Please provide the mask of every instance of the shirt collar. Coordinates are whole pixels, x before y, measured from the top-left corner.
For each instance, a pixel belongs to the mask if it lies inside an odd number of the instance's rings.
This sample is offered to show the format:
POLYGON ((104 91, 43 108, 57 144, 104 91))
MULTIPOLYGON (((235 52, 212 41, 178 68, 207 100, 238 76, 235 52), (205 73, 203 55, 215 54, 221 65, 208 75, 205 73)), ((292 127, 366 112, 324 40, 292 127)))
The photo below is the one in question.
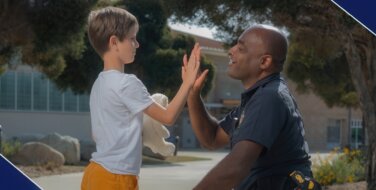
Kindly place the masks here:
POLYGON ((254 93, 258 87, 262 86, 270 82, 271 81, 276 80, 281 78, 279 71, 278 73, 274 73, 258 81, 248 89, 244 91, 241 95, 241 97, 242 99, 251 97, 254 93))

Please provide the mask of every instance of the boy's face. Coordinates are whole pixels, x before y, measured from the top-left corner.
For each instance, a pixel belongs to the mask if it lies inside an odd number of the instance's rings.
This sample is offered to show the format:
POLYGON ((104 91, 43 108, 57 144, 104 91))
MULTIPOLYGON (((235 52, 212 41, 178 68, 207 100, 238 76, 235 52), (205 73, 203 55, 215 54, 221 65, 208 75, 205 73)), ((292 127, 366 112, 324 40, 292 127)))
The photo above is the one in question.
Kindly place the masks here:
POLYGON ((136 26, 133 26, 129 32, 129 33, 123 40, 118 42, 118 57, 122 63, 127 64, 132 63, 134 60, 136 54, 136 50, 139 46, 139 44, 136 38, 136 37, 138 30, 138 25, 134 25, 136 26))

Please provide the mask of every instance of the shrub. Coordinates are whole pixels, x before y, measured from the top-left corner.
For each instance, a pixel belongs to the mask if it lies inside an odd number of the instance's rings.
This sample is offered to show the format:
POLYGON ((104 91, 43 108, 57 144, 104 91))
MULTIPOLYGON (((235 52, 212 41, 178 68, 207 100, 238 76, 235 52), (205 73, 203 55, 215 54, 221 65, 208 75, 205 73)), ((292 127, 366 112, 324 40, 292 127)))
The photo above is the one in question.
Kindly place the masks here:
POLYGON ((16 153, 17 153, 21 146, 21 143, 18 141, 3 141, 2 143, 1 152, 5 157, 9 158, 15 154, 16 153))
POLYGON ((318 163, 314 163, 313 167, 313 171, 314 177, 320 184, 325 186, 330 185, 335 183, 337 184, 360 181, 365 179, 365 157, 363 152, 359 150, 350 150, 346 147, 343 152, 339 152, 336 148, 327 158, 323 160, 320 157, 318 163))

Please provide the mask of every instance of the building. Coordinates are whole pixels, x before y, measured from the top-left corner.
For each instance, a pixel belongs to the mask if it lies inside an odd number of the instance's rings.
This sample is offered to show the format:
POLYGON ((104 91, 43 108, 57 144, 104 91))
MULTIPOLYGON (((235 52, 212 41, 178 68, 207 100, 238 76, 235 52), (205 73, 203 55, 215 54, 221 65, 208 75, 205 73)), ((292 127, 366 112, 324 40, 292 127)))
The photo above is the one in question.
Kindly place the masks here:
POLYGON ((8 70, 0 76, 0 125, 2 125, 3 133, 7 139, 15 136, 26 135, 48 134, 56 132, 64 135, 68 135, 85 140, 90 140, 90 132, 89 95, 76 95, 69 90, 64 92, 59 90, 52 82, 48 80, 38 71, 28 66, 20 65, 14 70, 8 70))
MULTIPOLYGON (((91 140, 89 105, 88 103, 89 99, 88 95, 76 95, 69 91, 60 91, 55 85, 36 70, 28 66, 23 65, 19 65, 14 69, 6 72, 0 76, 0 124, 3 128, 3 133, 8 139, 14 136, 29 135, 48 134, 56 132, 64 135, 68 135, 83 140, 91 140)), ((362 132, 362 115, 360 110, 351 110, 343 108, 328 108, 321 99, 313 94, 298 94, 295 90, 295 85, 292 81, 288 81, 291 90, 296 99, 303 117, 305 125, 305 135, 311 149, 311 151, 326 151, 336 147, 343 147, 349 144, 350 140, 354 147, 360 146, 364 136, 362 132), (348 139, 349 129, 352 131, 352 138, 348 139), (350 123, 348 118, 352 118, 350 123)), ((202 48, 202 54, 212 61, 216 70, 213 84, 213 88, 205 100, 207 109, 216 116, 220 118, 240 102, 240 93, 244 90, 241 83, 228 77, 226 73, 227 66, 229 61, 227 51, 223 49, 221 42, 197 36, 193 36, 200 44, 202 48)), ((180 146, 183 148, 196 148, 200 146, 190 126, 187 110, 184 111, 176 125, 170 128, 173 135, 180 136, 180 146)))

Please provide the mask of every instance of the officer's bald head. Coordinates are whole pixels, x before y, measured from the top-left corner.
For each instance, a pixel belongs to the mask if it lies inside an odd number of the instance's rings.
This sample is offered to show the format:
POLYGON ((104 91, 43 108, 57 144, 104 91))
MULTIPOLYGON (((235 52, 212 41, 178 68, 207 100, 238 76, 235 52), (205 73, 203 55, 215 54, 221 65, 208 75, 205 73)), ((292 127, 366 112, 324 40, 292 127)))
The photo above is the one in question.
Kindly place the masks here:
POLYGON ((252 35, 256 36, 259 40, 261 40, 263 45, 259 48, 262 48, 263 54, 267 54, 271 55, 273 60, 273 64, 277 67, 279 71, 281 71, 283 67, 283 63, 285 62, 287 55, 288 43, 287 39, 283 33, 278 29, 274 27, 266 25, 255 25, 245 30, 243 34, 241 35, 252 35))

